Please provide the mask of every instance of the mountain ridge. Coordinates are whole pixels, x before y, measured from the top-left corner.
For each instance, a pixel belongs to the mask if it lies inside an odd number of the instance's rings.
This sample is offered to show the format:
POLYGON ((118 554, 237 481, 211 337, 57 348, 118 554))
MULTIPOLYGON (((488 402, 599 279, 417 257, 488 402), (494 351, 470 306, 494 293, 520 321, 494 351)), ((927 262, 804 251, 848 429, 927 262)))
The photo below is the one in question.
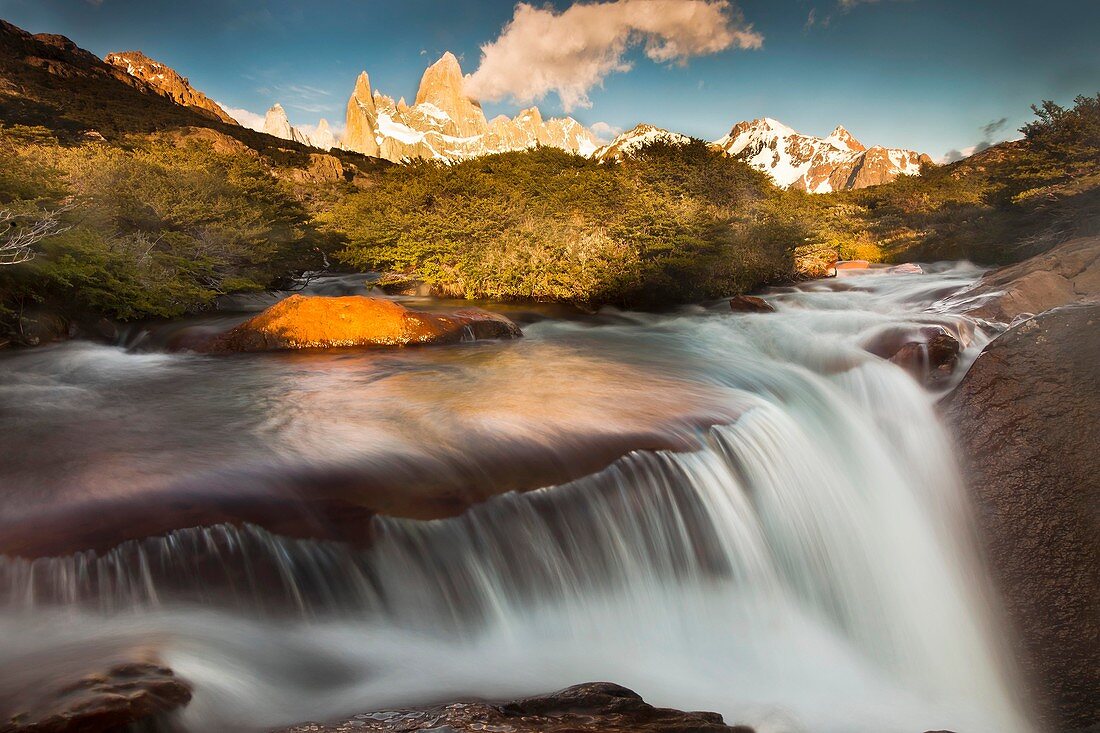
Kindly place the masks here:
POLYGON ((366 70, 359 75, 346 107, 344 148, 398 162, 409 159, 428 158, 455 161, 493 153, 525 149, 539 145, 554 147, 587 156, 597 148, 596 137, 572 117, 544 120, 538 107, 530 107, 509 118, 501 114, 488 122, 480 103, 465 94, 465 81, 458 58, 452 52, 447 52, 425 70, 412 105, 372 89, 366 70))
POLYGON ((189 80, 167 65, 150 58, 140 51, 127 51, 107 54, 104 59, 106 63, 126 71, 129 75, 142 80, 159 93, 182 106, 196 109, 212 114, 224 122, 235 125, 240 124, 229 115, 215 102, 191 85, 189 80))
POLYGON ((771 117, 736 123, 728 134, 712 143, 714 147, 767 173, 782 187, 819 193, 863 188, 888 182, 902 175, 919 175, 921 166, 932 161, 929 155, 906 149, 877 146, 866 147, 840 124, 825 138, 803 134, 771 117))

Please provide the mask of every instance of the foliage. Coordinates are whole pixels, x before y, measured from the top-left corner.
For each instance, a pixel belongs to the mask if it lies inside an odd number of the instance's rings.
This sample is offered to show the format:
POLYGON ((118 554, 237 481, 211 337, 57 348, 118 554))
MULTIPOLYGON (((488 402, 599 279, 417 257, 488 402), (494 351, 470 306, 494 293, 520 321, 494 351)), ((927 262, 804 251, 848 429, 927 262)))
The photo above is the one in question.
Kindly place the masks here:
POLYGON ((287 274, 320 259, 314 252, 318 238, 307 211, 256 155, 240 149, 217 150, 208 141, 138 135, 125 148, 93 141, 73 146, 62 145, 44 129, 0 128, 0 149, 7 163, 0 178, 0 205, 14 211, 33 211, 65 203, 64 231, 39 243, 38 257, 0 272, 0 297, 8 315, 42 300, 76 314, 90 311, 121 319, 178 315, 207 306, 219 293, 268 287, 287 274))
POLYGON ((901 177, 885 185, 834 195, 852 201, 858 208, 854 218, 882 247, 886 259, 969 259, 992 264, 1016 261, 1046 249, 1070 237, 1097 231, 1100 226, 1100 94, 1093 97, 1079 96, 1069 110, 1049 101, 1033 108, 1038 118, 1021 128, 1024 140, 997 145, 962 161, 944 166, 926 166, 919 177, 901 177))
POLYGON ((324 217, 331 227, 347 236, 348 244, 339 257, 350 266, 394 270, 423 279, 440 290, 460 297, 565 301, 588 305, 658 306, 740 291, 789 273, 791 241, 765 237, 756 216, 773 188, 759 172, 707 149, 702 142, 684 146, 654 144, 619 165, 603 164, 550 148, 494 155, 451 165, 423 161, 385 172, 374 187, 350 196, 324 217))

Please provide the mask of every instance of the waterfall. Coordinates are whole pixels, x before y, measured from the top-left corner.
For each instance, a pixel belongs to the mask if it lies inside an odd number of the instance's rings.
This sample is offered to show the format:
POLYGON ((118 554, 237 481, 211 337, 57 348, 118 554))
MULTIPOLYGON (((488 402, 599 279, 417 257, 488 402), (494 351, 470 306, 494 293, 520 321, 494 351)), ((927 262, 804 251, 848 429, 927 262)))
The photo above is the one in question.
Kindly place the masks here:
MULTIPOLYGON (((106 635, 155 638, 169 664, 196 685, 195 699, 182 715, 189 730, 247 729, 461 696, 500 697, 537 693, 583 681, 606 678, 634 688, 654 704, 712 710, 762 731, 905 732, 944 728, 967 731, 1027 731, 989 607, 951 448, 928 394, 899 369, 850 346, 865 325, 852 325, 848 340, 819 328, 822 310, 798 313, 799 322, 758 318, 729 349, 724 322, 681 315, 659 326, 674 333, 691 320, 692 343, 722 350, 725 367, 707 372, 737 406, 738 420, 699 432, 692 451, 631 452, 597 473, 557 486, 498 496, 452 518, 429 521, 374 517, 367 547, 281 537, 254 526, 197 527, 125 543, 107 552, 38 559, 0 558, 0 630, 19 651, 106 635)), ((799 292, 803 305, 818 296, 799 292)))

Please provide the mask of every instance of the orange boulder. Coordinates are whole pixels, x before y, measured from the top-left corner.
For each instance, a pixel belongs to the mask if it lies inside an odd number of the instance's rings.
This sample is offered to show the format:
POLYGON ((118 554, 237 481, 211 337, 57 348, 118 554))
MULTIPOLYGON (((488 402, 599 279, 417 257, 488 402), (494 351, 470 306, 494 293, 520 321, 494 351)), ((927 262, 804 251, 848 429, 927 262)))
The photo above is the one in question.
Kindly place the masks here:
POLYGON ((268 308, 261 313, 209 342, 203 350, 214 352, 238 352, 359 346, 399 346, 452 343, 477 339, 512 338, 523 336, 517 325, 505 317, 476 309, 467 309, 448 314, 438 314, 411 310, 393 301, 362 296, 327 297, 294 295, 268 308))

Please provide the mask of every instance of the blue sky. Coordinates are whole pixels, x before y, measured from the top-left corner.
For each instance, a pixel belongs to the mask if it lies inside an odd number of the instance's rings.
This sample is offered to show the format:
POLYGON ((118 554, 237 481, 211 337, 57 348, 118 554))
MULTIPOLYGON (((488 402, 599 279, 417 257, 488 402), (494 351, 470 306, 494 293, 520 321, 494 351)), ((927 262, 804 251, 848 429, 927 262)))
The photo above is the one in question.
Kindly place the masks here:
MULTIPOLYGON (((623 58, 633 69, 610 74, 587 94, 592 105, 571 110, 585 124, 604 122, 618 129, 643 121, 709 139, 722 136, 735 121, 769 115, 803 132, 823 135, 841 123, 865 143, 909 147, 941 158, 947 151, 1014 136, 1016 128, 1030 117, 1029 105, 1047 97, 1066 103, 1076 95, 1100 92, 1100 0, 1048 0, 1039 4, 1017 0, 742 0, 736 5, 763 43, 757 50, 735 48, 691 57, 684 63, 654 63, 639 45, 629 48, 623 58)), ((166 2, 147 0, 0 0, 0 17, 33 32, 59 32, 100 56, 110 51, 139 49, 189 77, 194 85, 228 107, 264 112, 274 101, 282 102, 294 124, 315 124, 320 116, 342 125, 345 104, 359 70, 368 70, 374 87, 394 96, 413 97, 423 68, 447 49, 459 55, 466 73, 478 68, 482 46, 496 39, 515 12, 512 0, 475 2, 423 0, 197 0, 166 2)), ((538 103, 546 116, 563 112, 560 99, 552 93, 538 103)), ((512 113, 520 106, 507 100, 485 104, 487 114, 512 113)), ((561 11, 572 3, 551 3, 561 11)))

